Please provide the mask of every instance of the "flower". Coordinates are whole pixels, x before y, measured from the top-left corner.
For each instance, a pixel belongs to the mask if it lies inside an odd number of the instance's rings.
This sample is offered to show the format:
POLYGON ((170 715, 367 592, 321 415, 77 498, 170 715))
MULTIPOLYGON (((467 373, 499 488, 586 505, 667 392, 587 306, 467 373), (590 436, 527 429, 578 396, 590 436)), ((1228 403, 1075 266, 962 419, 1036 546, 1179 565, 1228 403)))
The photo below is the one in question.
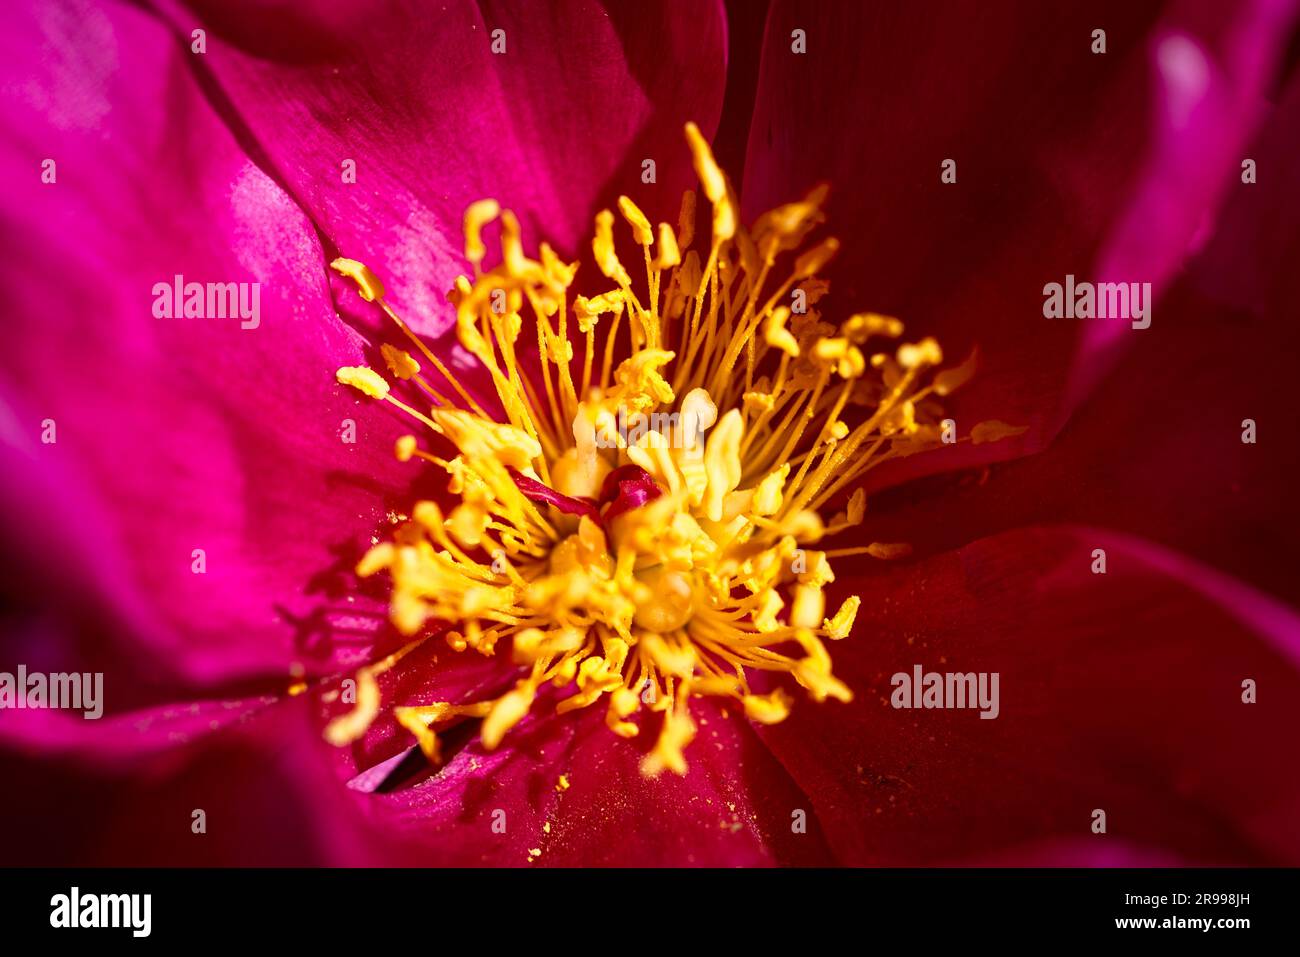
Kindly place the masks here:
MULTIPOLYGON (((967 15, 771 7, 756 29, 738 6, 730 30, 763 50, 748 97, 738 56, 723 105, 724 24, 721 12, 560 7, 552 19, 506 12, 500 25, 454 5, 443 20, 396 21, 341 3, 315 17, 165 4, 155 8, 22 5, 6 38, 4 84, 19 112, 5 123, 6 229, 22 238, 1 266, 12 300, 0 397, 10 612, 3 664, 105 673, 106 717, 97 723, 30 710, 0 714, 7 820, 24 823, 5 843, 23 861, 582 863, 1295 862, 1296 775, 1275 754, 1296 707, 1296 629, 1283 449, 1289 292, 1283 280, 1298 218, 1283 171, 1294 158, 1295 83, 1268 104, 1283 61, 1289 4, 1090 12, 1008 8, 982 13, 977 44, 967 15), (474 397, 490 388, 439 334, 455 322, 440 296, 467 267, 454 242, 466 203, 492 194, 567 265, 593 213, 626 193, 658 225, 692 177, 675 144, 691 117, 739 178, 732 207, 743 224, 829 180, 829 222, 843 241, 820 312, 838 325, 862 305, 900 318, 959 358, 979 344, 980 372, 942 410, 962 427, 992 418, 1030 427, 1022 436, 890 460, 867 476, 864 540, 913 546, 903 562, 845 555, 825 589, 830 608, 859 595, 854 635, 835 644, 834 674, 854 701, 794 707, 782 723, 755 726, 713 699, 693 699, 686 776, 641 774, 646 748, 608 731, 606 711, 553 716, 554 687, 488 752, 472 719, 437 734, 444 765, 433 769, 385 701, 415 708, 503 700, 515 680, 494 660, 424 644, 407 650, 378 578, 355 583, 349 569, 400 512, 441 492, 388 453, 409 431, 377 403, 329 380, 337 368, 384 369, 382 312, 329 276, 329 261, 356 255, 383 272, 387 301, 474 397), (1161 289, 1152 328, 1121 335, 1039 318, 1043 283, 1092 268, 1101 276, 1146 276, 1161 289), (1000 717, 889 707, 890 675, 917 665, 1002 674, 1000 717), (201 282, 260 282, 260 324, 152 316, 148 291, 178 275, 201 282), (333 749, 320 734, 344 714, 347 679, 381 710, 348 747, 333 749), (227 830, 219 843, 185 831, 196 808, 227 830), (1109 51, 1088 52, 1096 17, 1105 18, 1109 51), (640 190, 644 159, 655 160, 657 191, 640 190), (1239 182, 1243 154, 1258 163, 1258 183, 1239 182), (89 823, 72 813, 88 798, 105 811, 89 823), (1241 419, 1259 421, 1259 442, 1240 442, 1241 419), (808 54, 789 51, 792 29, 807 31, 808 54), (492 54, 487 35, 504 28, 508 53, 492 54), (939 165, 956 159, 957 183, 940 184, 939 165), (1109 815, 1105 836, 1090 830, 1096 808, 1109 815), (1091 574, 1094 550, 1106 551, 1107 574, 1091 574), (161 826, 194 840, 158 842, 161 826)), ((638 472, 588 506, 653 495, 638 472)), ((535 467, 516 488, 578 501, 535 467)), ((387 376, 430 368, 408 347, 387 376)), ((472 537, 480 517, 467 509, 452 527, 472 537)))
MULTIPOLYGON (((812 307, 828 290, 818 276, 840 246, 832 236, 805 249, 807 235, 823 220, 824 188, 757 218, 751 232, 736 220, 734 194, 696 124, 684 128, 713 217, 709 244, 695 251, 696 193, 684 193, 677 230, 662 222, 656 232, 632 198, 620 196, 617 204, 645 258, 645 282, 638 292, 616 249, 611 210, 596 214, 592 253, 599 271, 615 288, 568 301, 579 264, 564 262, 543 242, 538 261, 524 254, 516 216, 491 199, 472 203, 465 215, 466 256, 476 276, 459 276, 451 292, 460 345, 490 372, 501 411, 494 416, 386 303, 383 283, 361 262, 340 257, 331 267, 354 280, 364 301, 377 303, 439 374, 430 384, 412 354, 385 343, 380 348, 391 376, 415 384, 410 403, 434 402, 427 415, 399 398, 384 376, 365 366, 338 369, 339 382, 396 407, 451 448, 451 459, 420 450, 413 434, 397 439, 398 459, 418 457, 447 472, 457 504, 448 514, 427 499, 359 561, 358 575, 390 574, 390 620, 411 644, 357 674, 367 691, 325 730, 336 745, 358 740, 380 710, 376 677, 429 638, 431 623, 452 623, 448 645, 492 657, 503 642, 526 672, 511 689, 489 700, 396 707, 393 715, 434 763, 441 759, 434 723, 482 717, 482 745, 492 751, 531 708, 541 684, 577 689, 555 706, 560 715, 607 700, 606 725, 621 738, 637 737, 642 701, 664 716, 656 744, 641 763, 646 774, 687 771, 683 749, 698 733, 689 711, 692 696, 730 697, 757 724, 777 724, 789 714, 790 696, 780 687, 761 695, 749 687, 752 673, 787 673, 816 700, 852 701, 852 692, 835 677, 824 640, 847 638, 862 600, 852 595, 828 618, 822 589, 835 580, 832 556, 904 554, 907 546, 877 543, 829 551, 806 548, 862 523, 865 498, 855 482, 880 463, 956 442, 955 427, 939 420, 937 401, 971 377, 974 362, 931 376, 943 355, 934 339, 892 345, 904 329, 900 320, 871 313, 852 314, 835 329, 812 307), (484 273, 483 227, 500 216, 501 264, 484 273), (827 525, 818 510, 839 496, 848 507, 827 525), (621 325, 626 314, 630 354, 618 361, 621 325), (523 365, 532 341, 542 382, 523 365), (580 359, 570 338, 570 314, 584 343, 580 359)), ((1024 431, 987 421, 965 438, 978 444, 1024 431)))

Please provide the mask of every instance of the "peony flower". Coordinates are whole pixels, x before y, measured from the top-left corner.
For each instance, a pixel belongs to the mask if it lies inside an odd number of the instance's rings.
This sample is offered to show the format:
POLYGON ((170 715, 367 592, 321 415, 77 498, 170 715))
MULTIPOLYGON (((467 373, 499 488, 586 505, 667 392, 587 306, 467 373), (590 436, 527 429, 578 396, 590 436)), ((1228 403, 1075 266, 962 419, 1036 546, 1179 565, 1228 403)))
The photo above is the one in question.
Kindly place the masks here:
POLYGON ((105 717, 6 708, 0 715, 6 820, 23 823, 5 842, 20 862, 575 864, 1295 863, 1297 774, 1275 756, 1296 709, 1298 639, 1285 489, 1287 254, 1297 251, 1291 190, 1297 91, 1285 56, 1289 3, 1076 12, 1027 7, 935 14, 834 7, 622 7, 408 12, 341 3, 315 12, 161 2, 150 7, 24 4, 5 40, 8 337, 0 396, 9 606, 0 669, 104 673, 105 717), (1068 274, 1154 286, 1151 327, 1045 318, 1041 291, 1068 274), (997 710, 902 707, 895 678, 915 671, 998 675, 997 710), (247 315, 187 315, 188 283, 245 284, 247 315))

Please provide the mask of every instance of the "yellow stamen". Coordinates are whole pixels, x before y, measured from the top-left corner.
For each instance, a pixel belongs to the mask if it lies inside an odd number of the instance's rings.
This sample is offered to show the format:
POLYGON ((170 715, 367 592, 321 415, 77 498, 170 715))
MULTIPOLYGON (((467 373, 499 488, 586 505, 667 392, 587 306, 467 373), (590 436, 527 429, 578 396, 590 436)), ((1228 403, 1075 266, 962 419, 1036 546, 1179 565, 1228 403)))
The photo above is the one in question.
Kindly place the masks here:
MULTIPOLYGON (((652 224, 630 197, 617 205, 646 266, 645 284, 635 286, 619 255, 612 211, 597 214, 591 257, 611 287, 586 297, 570 294, 577 270, 542 243, 537 260, 527 256, 517 218, 490 199, 473 204, 464 215, 466 255, 474 270, 451 290, 460 343, 484 365, 496 394, 492 402, 474 396, 392 310, 375 273, 353 259, 331 264, 383 309, 460 399, 453 404, 426 383, 412 354, 385 344, 380 349, 395 383, 364 367, 338 369, 338 381, 397 406, 433 433, 428 452, 409 434, 396 441, 396 457, 445 471, 454 508, 421 502, 358 562, 359 576, 386 573, 391 581, 390 619, 416 645, 437 621, 452 625, 445 642, 455 651, 501 656, 502 668, 521 668, 512 690, 491 700, 396 707, 393 714, 432 762, 440 758, 434 724, 480 717, 483 746, 497 748, 535 705, 544 686, 559 688, 559 714, 603 703, 610 732, 633 739, 656 713, 663 722, 641 766, 646 774, 686 771, 685 750, 697 731, 689 710, 693 696, 729 698, 754 722, 769 724, 785 719, 793 701, 783 688, 755 695, 748 684, 756 670, 785 675, 816 700, 851 700, 852 691, 835 677, 824 641, 848 638, 863 602, 853 595, 825 618, 832 558, 860 553, 887 560, 907 554, 906 544, 874 543, 821 551, 808 547, 866 521, 866 498, 853 483, 879 463, 943 444, 939 400, 973 375, 974 359, 953 370, 936 372, 943 353, 932 338, 872 353, 868 340, 900 338, 900 320, 868 312, 853 314, 836 329, 821 318, 820 303, 830 286, 820 274, 840 247, 832 237, 806 247, 807 235, 823 221, 824 187, 759 218, 750 230, 738 221, 736 199, 701 130, 689 123, 685 135, 713 218, 709 247, 694 252, 696 194, 684 195, 678 228, 652 224), (500 264, 486 270, 483 228, 500 220, 500 264), (638 508, 623 508, 621 483, 605 488, 613 471, 619 472, 646 501, 638 508), (521 371, 521 351, 536 345, 540 385, 521 371), (573 500, 563 509, 542 499, 538 482, 573 500), (796 288, 808 308, 795 314, 787 303, 796 288), (827 522, 820 511, 834 499, 841 511, 827 522), (570 340, 571 315, 582 356, 570 340)), ((357 673, 358 705, 330 725, 326 735, 337 744, 356 739, 381 707, 375 675, 397 662, 392 656, 357 673)), ((1024 431, 995 421, 978 424, 962 441, 990 441, 1024 431)))

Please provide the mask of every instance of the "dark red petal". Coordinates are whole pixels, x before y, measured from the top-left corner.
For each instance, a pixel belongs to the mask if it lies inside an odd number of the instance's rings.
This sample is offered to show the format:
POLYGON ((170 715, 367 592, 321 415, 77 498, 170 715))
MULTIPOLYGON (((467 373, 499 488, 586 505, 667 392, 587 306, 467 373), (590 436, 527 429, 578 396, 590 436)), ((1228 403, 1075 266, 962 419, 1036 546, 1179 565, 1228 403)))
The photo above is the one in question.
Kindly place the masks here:
MULTIPOLYGON (((1176 549, 1297 604, 1300 589, 1287 556, 1300 550, 1300 500, 1293 494, 1294 476, 1300 468, 1294 442, 1282 437, 1300 434, 1293 385, 1300 333, 1295 317, 1294 263, 1300 260, 1300 188, 1285 175, 1238 186, 1219 218, 1218 230, 1161 302, 1160 321, 1136 337, 1110 376, 1045 452, 993 467, 987 475, 929 479, 873 495, 868 506, 870 535, 876 540, 913 542, 919 555, 935 553, 1012 528, 1053 521, 1113 526, 1176 549), (1242 443, 1243 420, 1256 419, 1258 442, 1242 443)), ((1250 151, 1260 169, 1290 169, 1300 162, 1300 78, 1296 78, 1250 151)))
POLYGON ((658 730, 659 716, 645 718, 640 740, 616 737, 605 727, 603 706, 559 716, 549 713, 556 695, 548 691, 496 752, 484 753, 476 739, 456 755, 445 768, 413 788, 366 796, 368 814, 427 863, 562 866, 728 866, 785 863, 828 863, 831 859, 809 801, 759 743, 733 708, 725 718, 713 701, 697 699, 691 703, 699 734, 686 753, 690 769, 683 779, 667 773, 653 780, 642 776, 639 761, 658 730))
POLYGON ((508 470, 523 495, 534 502, 552 505, 567 514, 590 516, 594 519, 600 519, 596 505, 588 500, 568 496, 552 489, 541 482, 525 475, 512 468, 508 470))
MULTIPOLYGON (((6 863, 33 866, 308 866, 373 865, 380 862, 411 863, 402 850, 357 814, 352 796, 334 780, 305 696, 283 700, 203 734, 194 727, 203 720, 179 705, 180 718, 168 719, 156 714, 156 745, 169 728, 180 733, 168 748, 151 747, 90 767, 0 750, 0 773, 8 784, 0 797, 6 863), (195 833, 196 810, 204 813, 207 833, 195 833)), ((220 702, 197 705, 201 711, 221 706, 220 702)), ((132 733, 126 726, 114 729, 126 739, 132 733)))
POLYGON ((983 359, 979 376, 952 398, 948 410, 964 433, 979 420, 995 418, 1030 428, 1020 439, 917 456, 887 466, 870 477, 875 486, 928 472, 1013 457, 1045 447, 1080 396, 1070 380, 1084 320, 1048 320, 1043 317, 1043 285, 1108 269, 1139 270, 1130 280, 1161 284, 1189 250, 1188 224, 1210 216, 1222 189, 1237 179, 1235 161, 1247 140, 1276 57, 1286 40, 1286 3, 1176 4, 1165 14, 1152 4, 959 4, 937 16, 925 5, 778 2, 771 6, 747 161, 744 206, 748 218, 825 180, 832 185, 829 226, 845 243, 831 270, 834 314, 870 309, 902 317, 911 336, 933 332, 954 360, 978 343, 983 359), (1191 135, 1170 141, 1170 89, 1160 85, 1161 41, 1184 35, 1208 54, 1213 110, 1196 114, 1191 135), (1092 30, 1106 28, 1107 53, 1092 54, 1092 30), (806 30, 808 53, 791 52, 793 29, 806 30), (941 163, 957 162, 957 183, 940 182, 941 163))
POLYGON ((606 477, 602 485, 600 500, 603 506, 602 520, 607 525, 620 515, 628 511, 639 508, 661 496, 662 490, 647 471, 637 465, 625 465, 614 469, 606 477))
POLYGON ((1121 842, 1170 859, 1199 864, 1294 864, 1300 860, 1300 766, 1284 758, 1300 720, 1300 620, 1292 610, 1208 569, 1139 540, 1096 529, 1058 527, 1006 533, 911 566, 884 566, 878 575, 850 583, 864 599, 854 636, 830 646, 836 673, 857 695, 849 706, 796 707, 787 721, 761 733, 814 805, 828 840, 843 862, 855 864, 922 864, 990 859, 1006 862, 1014 850, 1048 842, 1121 842), (904 710, 891 707, 892 676, 917 666, 927 671, 999 673, 999 717, 988 721, 975 710, 904 710), (1106 835, 1090 831, 1096 809, 1107 812, 1106 835), (1257 685, 1258 704, 1243 703, 1243 680, 1257 685), (1106 550, 1106 574, 1091 573, 1098 548, 1106 550))

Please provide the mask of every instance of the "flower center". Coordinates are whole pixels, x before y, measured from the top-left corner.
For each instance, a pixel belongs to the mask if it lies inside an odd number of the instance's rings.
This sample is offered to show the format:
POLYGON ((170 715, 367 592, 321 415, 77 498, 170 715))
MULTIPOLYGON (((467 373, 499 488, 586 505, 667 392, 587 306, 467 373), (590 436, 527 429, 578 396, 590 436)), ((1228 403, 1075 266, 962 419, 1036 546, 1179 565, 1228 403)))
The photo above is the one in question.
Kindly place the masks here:
POLYGON ((812 546, 863 521, 866 497, 854 485, 869 467, 941 443, 938 399, 970 377, 974 361, 934 376, 942 354, 934 339, 872 350, 903 333, 898 319, 855 313, 836 328, 816 308, 829 286, 818 274, 839 248, 832 238, 799 252, 823 218, 824 187, 764 215, 748 230, 738 222, 734 193, 697 128, 688 123, 687 138, 713 215, 710 240, 695 250, 695 193, 684 194, 678 227, 652 224, 627 196, 617 204, 644 259, 645 281, 636 285, 616 250, 613 213, 596 216, 592 259, 609 288, 595 296, 570 295, 577 269, 542 242, 537 260, 525 255, 517 218, 490 199, 474 203, 465 214, 466 256, 474 269, 450 290, 459 342, 491 374, 496 401, 473 395, 385 302, 383 285, 365 265, 343 258, 331 264, 390 316, 416 353, 385 344, 380 349, 405 398, 378 371, 356 367, 338 369, 339 381, 399 407, 425 430, 425 445, 413 434, 397 441, 399 460, 421 460, 447 473, 451 509, 426 500, 360 560, 359 575, 387 572, 392 582, 390 617, 412 644, 361 672, 359 706, 327 727, 327 737, 341 744, 362 734, 380 705, 373 677, 448 622, 445 640, 457 651, 506 656, 522 673, 512 690, 491 701, 395 708, 395 716, 436 762, 439 726, 465 716, 482 716, 482 743, 492 749, 528 711, 543 684, 573 691, 556 706, 561 713, 605 702, 609 730, 627 738, 641 733, 640 711, 663 713, 657 741, 642 763, 646 774, 686 770, 683 750, 695 733, 688 702, 696 695, 730 697, 756 722, 784 719, 792 701, 784 688, 754 689, 755 675, 788 676, 816 700, 851 700, 851 691, 834 676, 825 643, 848 636, 861 601, 851 596, 827 618, 822 588, 834 580, 830 559, 851 553, 893 558, 906 547, 878 543, 824 551, 812 546), (484 227, 499 222, 501 263, 485 271, 484 227), (535 348, 536 369, 524 370, 520 356, 535 348), (842 505, 828 521, 821 513, 836 500, 842 505))

